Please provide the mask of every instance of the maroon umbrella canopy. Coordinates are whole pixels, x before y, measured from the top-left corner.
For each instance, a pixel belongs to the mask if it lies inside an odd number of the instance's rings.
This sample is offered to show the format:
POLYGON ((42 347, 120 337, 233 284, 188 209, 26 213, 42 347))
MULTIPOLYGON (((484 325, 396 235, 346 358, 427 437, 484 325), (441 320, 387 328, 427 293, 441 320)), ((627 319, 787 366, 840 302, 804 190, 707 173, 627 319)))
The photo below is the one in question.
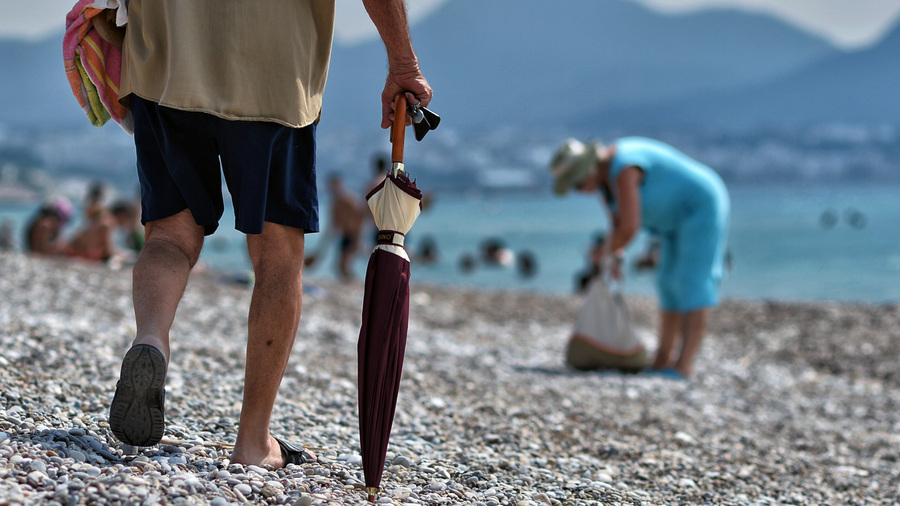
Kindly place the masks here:
POLYGON ((421 193, 405 172, 403 161, 403 148, 406 117, 406 97, 400 93, 395 104, 395 119, 391 133, 392 151, 392 168, 386 179, 367 195, 367 201, 378 228, 378 243, 369 260, 366 275, 361 327, 358 344, 358 360, 360 443, 366 490, 369 501, 374 502, 381 481, 402 373, 402 368, 406 344, 409 309, 409 285, 410 269, 409 258, 403 247, 404 238, 421 211, 421 193))

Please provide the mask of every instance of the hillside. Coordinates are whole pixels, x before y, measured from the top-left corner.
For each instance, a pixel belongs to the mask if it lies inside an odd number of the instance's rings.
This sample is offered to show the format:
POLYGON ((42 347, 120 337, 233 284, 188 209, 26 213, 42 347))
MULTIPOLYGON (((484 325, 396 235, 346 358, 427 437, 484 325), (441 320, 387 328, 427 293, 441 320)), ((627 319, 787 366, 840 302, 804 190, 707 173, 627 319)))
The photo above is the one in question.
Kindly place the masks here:
POLYGON ((0 74, 0 108, 3 112, 0 118, 0 123, 11 125, 41 126, 50 128, 89 125, 73 95, 66 79, 62 55, 62 34, 34 42, 5 39, 0 39, 0 66, 3 70, 0 74))
MULTIPOLYGON (((540 0, 497 0, 489 2, 457 0, 447 3, 430 17, 412 28, 413 38, 425 71, 436 92, 434 105, 455 125, 545 123, 611 105, 629 106, 759 82, 838 53, 822 40, 800 32, 772 18, 735 11, 716 11, 680 16, 664 16, 626 1, 561 0, 553 3, 540 0)), ((379 40, 359 46, 335 49, 326 101, 326 113, 378 115, 377 104, 371 102, 382 86, 385 68, 384 50, 379 40)))
POLYGON ((840 54, 802 68, 766 83, 742 87, 728 92, 695 96, 688 99, 654 104, 643 108, 622 108, 602 110, 591 116, 582 118, 584 124, 596 126, 613 124, 628 125, 645 125, 649 124, 725 126, 742 127, 764 125, 800 125, 819 122, 845 122, 867 124, 900 123, 900 103, 897 92, 900 86, 900 24, 874 47, 854 53, 840 54))

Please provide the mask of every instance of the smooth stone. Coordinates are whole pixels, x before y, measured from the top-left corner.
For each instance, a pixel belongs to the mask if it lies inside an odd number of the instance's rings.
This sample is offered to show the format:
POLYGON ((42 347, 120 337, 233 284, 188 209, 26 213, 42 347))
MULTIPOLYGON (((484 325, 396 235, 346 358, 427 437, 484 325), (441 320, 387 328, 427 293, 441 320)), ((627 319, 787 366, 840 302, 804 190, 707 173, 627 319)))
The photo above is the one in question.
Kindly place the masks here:
POLYGON ((311 506, 314 500, 310 495, 303 495, 294 502, 292 506, 311 506))
POLYGON ((252 490, 251 486, 245 483, 241 483, 234 486, 234 490, 240 492, 244 497, 248 497, 252 495, 252 490))
POLYGON ((595 477, 595 481, 599 481, 600 482, 609 484, 612 483, 613 479, 611 475, 607 473, 603 472, 599 472, 601 473, 597 473, 595 477))
POLYGON ((248 471, 253 472, 257 474, 265 476, 268 472, 268 471, 261 467, 254 465, 248 465, 247 468, 248 471))
POLYGON ((26 482, 33 487, 39 487, 43 485, 49 478, 47 475, 39 471, 31 471, 26 477, 26 482))
POLYGON ((284 488, 278 488, 274 486, 270 485, 265 485, 260 489, 260 493, 263 497, 267 498, 271 498, 277 496, 284 488))
POLYGON ((409 468, 413 467, 412 462, 407 457, 403 456, 396 456, 392 461, 392 465, 396 465, 401 466, 405 468, 409 468))
POLYGON ((41 460, 36 459, 31 462, 29 468, 33 471, 38 471, 42 473, 47 474, 47 468, 46 464, 41 460))

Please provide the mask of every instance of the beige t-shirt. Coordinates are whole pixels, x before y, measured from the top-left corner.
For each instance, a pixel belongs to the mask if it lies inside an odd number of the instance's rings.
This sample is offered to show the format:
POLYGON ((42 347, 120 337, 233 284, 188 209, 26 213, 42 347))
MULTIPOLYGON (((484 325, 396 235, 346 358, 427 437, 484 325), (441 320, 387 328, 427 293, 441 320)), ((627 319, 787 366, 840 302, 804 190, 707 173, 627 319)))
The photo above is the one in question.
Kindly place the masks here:
POLYGON ((226 119, 271 121, 292 127, 308 126, 319 117, 330 58, 334 21, 334 0, 130 0, 124 46, 120 98, 132 93, 165 106, 209 113, 226 119))

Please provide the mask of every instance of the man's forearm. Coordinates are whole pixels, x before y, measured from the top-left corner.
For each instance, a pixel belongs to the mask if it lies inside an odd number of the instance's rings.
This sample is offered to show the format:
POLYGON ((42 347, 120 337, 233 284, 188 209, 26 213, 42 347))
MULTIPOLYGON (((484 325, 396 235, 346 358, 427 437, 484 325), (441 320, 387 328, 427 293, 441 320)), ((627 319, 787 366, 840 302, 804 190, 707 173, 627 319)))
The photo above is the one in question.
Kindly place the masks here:
POLYGON ((418 71, 418 62, 410 38, 405 4, 403 0, 363 0, 364 5, 370 17, 375 25, 386 48, 390 68, 396 72, 418 71))

